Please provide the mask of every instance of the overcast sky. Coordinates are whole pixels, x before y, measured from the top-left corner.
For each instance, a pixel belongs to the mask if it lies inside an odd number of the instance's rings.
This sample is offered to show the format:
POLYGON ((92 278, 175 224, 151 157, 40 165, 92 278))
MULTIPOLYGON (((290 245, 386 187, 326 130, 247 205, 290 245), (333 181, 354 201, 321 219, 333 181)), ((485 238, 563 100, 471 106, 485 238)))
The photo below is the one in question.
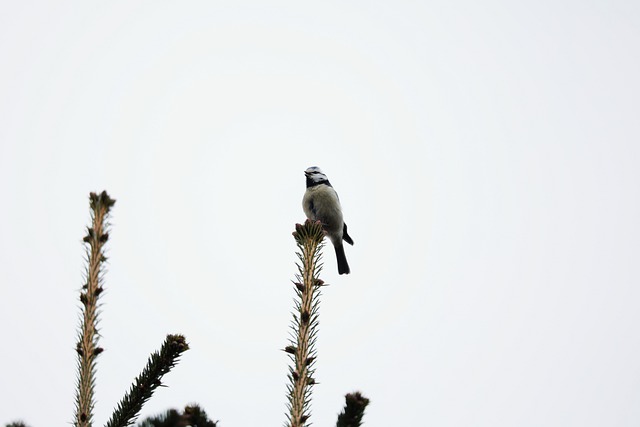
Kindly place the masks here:
POLYGON ((637 426, 640 421, 640 3, 631 1, 262 2, 60 1, 3 1, 0 16, 0 265, 0 424, 21 418, 33 427, 68 425, 73 420, 79 295, 84 267, 82 239, 89 221, 88 192, 106 190, 115 200, 100 327, 104 351, 98 361, 95 422, 101 426, 167 333, 184 333, 192 346, 143 410, 142 417, 197 401, 222 427, 284 424, 288 359, 280 349, 287 345, 295 269, 294 223, 303 221, 304 168, 320 165, 339 193, 354 246, 345 248, 353 274, 338 277, 333 250, 328 246, 323 279, 332 285, 323 292, 312 422, 317 426, 334 425, 346 393, 359 389, 372 400, 365 417, 367 426, 637 426))

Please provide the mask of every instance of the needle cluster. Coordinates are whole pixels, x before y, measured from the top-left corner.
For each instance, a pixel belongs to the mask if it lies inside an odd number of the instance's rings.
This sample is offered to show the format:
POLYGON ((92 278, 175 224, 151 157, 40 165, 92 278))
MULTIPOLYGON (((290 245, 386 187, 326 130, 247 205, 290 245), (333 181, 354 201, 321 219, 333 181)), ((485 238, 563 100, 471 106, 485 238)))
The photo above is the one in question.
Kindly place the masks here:
POLYGON ((160 350, 152 354, 149 359, 147 365, 139 376, 135 380, 130 389, 125 395, 114 412, 106 427, 124 427, 132 424, 135 420, 143 405, 152 395, 155 389, 162 385, 161 378, 173 368, 177 362, 180 355, 189 348, 189 347, 183 335, 168 335, 160 350))
POLYGON ((369 403, 369 399, 365 397, 359 392, 350 393, 345 396, 345 407, 341 413, 339 414, 336 426, 339 427, 358 427, 362 425, 362 418, 363 418, 365 409, 369 403))
POLYGON ((92 416, 94 404, 95 370, 96 358, 103 350, 98 344, 97 324, 98 320, 98 300, 102 292, 103 264, 106 260, 104 253, 104 246, 109 239, 107 218, 110 210, 116 201, 111 199, 105 191, 99 194, 90 192, 91 226, 87 228, 87 233, 83 240, 86 245, 86 262, 85 283, 82 288, 80 299, 82 306, 82 320, 76 350, 78 357, 78 385, 76 393, 76 402, 75 425, 79 427, 88 427, 92 425, 92 416))
POLYGON ((298 273, 294 282, 296 294, 292 325, 292 332, 289 345, 284 349, 293 363, 289 368, 288 403, 288 427, 301 427, 305 425, 310 416, 310 405, 312 388, 316 381, 314 377, 316 356, 315 344, 317 336, 320 295, 320 289, 324 283, 319 277, 322 268, 321 257, 321 250, 323 246, 324 233, 320 222, 307 220, 303 225, 297 224, 296 230, 293 234, 298 248, 298 273))

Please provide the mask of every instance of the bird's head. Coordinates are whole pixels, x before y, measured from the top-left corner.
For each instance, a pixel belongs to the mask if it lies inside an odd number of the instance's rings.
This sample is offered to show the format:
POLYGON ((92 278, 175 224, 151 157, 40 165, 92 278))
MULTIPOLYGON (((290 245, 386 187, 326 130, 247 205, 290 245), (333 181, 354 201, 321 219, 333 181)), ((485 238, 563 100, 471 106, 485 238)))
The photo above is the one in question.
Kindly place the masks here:
POLYGON ((319 167, 313 166, 306 169, 304 173, 306 177, 307 187, 308 187, 324 183, 328 185, 328 179, 326 175, 322 171, 319 167))

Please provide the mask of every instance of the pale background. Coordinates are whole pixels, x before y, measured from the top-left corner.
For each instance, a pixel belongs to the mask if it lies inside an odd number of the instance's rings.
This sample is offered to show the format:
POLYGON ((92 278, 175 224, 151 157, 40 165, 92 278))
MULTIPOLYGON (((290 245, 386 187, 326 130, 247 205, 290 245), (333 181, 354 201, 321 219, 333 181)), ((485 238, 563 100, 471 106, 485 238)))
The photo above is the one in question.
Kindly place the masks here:
POLYGON ((628 1, 258 2, 4 1, 0 15, 0 424, 21 418, 34 427, 63 426, 72 421, 75 383, 75 344, 83 266, 82 236, 89 221, 88 192, 106 189, 115 199, 101 328, 104 351, 98 362, 96 425, 104 425, 114 406, 167 333, 184 333, 192 346, 143 410, 142 417, 197 401, 224 427, 284 424, 287 358, 281 350, 287 343, 295 267, 293 224, 302 221, 303 169, 314 164, 322 167, 339 193, 354 246, 346 248, 353 274, 339 277, 331 251, 323 277, 329 284, 322 301, 318 370, 313 407, 314 426, 333 425, 346 393, 358 389, 372 399, 364 420, 368 426, 637 426, 640 421, 640 100, 640 3, 628 1))

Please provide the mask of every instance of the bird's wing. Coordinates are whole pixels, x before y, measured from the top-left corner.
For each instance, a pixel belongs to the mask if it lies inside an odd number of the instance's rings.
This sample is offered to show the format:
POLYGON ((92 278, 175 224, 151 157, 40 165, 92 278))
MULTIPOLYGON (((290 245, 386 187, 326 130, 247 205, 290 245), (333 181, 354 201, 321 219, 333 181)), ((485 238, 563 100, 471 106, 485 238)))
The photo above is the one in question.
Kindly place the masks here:
POLYGON ((353 239, 348 235, 347 231, 347 227, 346 223, 343 222, 343 240, 350 244, 351 245, 355 244, 354 243, 353 239))

